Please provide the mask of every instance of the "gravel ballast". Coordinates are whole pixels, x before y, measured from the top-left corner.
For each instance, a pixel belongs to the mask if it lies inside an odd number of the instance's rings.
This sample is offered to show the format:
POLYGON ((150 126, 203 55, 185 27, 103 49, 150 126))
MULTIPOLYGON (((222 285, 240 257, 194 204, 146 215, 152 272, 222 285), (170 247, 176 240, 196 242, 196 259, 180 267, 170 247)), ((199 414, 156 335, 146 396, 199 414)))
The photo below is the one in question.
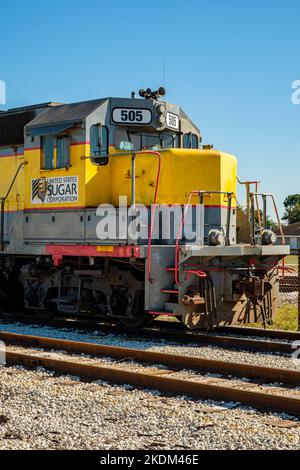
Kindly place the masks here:
POLYGON ((73 377, 59 377, 47 371, 28 371, 21 368, 2 368, 0 370, 0 449, 98 449, 102 450, 121 449, 277 449, 298 449, 300 442, 300 422, 287 416, 273 413, 260 413, 248 408, 234 408, 234 404, 216 404, 206 401, 194 401, 184 397, 168 397, 156 392, 135 390, 130 387, 112 386, 101 382, 84 383, 73 377))
MULTIPOLYGON (((300 449, 300 421, 283 414, 262 412, 233 404, 194 400, 184 397, 169 397, 154 391, 136 390, 129 386, 114 386, 101 382, 85 383, 74 377, 58 376, 46 370, 29 371, 19 367, 0 367, 0 449, 89 449, 112 450, 143 449, 147 450, 172 449, 194 450, 211 449, 300 449)), ((19 324, 0 324, 0 330, 19 333, 143 349, 207 358, 266 365, 274 367, 296 368, 297 364, 289 357, 205 346, 185 345, 181 346, 169 341, 134 340, 109 334, 104 336, 100 331, 92 332, 19 324)))

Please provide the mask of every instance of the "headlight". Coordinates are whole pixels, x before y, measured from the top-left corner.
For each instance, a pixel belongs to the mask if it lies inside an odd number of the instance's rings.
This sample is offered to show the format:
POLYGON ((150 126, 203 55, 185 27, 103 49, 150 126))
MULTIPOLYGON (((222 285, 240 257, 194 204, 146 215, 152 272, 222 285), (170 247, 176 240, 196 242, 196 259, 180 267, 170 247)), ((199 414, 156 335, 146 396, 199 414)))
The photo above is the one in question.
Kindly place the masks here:
POLYGON ((162 125, 165 124, 166 120, 166 119, 165 115, 161 114, 162 115, 157 116, 157 122, 162 125))
POLYGON ((161 114, 165 114, 166 112, 166 106, 162 104, 160 104, 157 108, 158 113, 161 114))

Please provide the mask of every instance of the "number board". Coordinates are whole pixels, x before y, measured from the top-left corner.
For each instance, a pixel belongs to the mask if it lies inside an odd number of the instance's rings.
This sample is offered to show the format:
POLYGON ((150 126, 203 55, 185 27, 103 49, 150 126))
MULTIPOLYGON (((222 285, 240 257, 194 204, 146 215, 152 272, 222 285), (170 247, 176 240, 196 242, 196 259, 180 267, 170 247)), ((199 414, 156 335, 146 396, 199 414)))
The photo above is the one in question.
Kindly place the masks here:
POLYGON ((167 127, 175 130, 179 130, 179 116, 175 114, 168 112, 167 111, 166 118, 166 123, 167 127))
POLYGON ((112 112, 112 119, 114 123, 127 124, 149 125, 152 121, 152 114, 151 110, 147 109, 135 108, 115 108, 112 112))

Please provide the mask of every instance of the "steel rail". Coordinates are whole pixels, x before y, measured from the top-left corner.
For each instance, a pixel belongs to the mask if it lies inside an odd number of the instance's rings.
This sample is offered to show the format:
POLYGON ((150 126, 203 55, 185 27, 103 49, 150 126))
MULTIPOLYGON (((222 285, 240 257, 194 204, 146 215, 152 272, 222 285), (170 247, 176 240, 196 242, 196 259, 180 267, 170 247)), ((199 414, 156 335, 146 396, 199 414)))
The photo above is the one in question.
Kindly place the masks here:
POLYGON ((224 326, 222 327, 218 327, 217 331, 222 333, 226 333, 239 335, 244 336, 254 336, 273 339, 277 339, 291 341, 295 341, 300 340, 300 332, 295 331, 275 330, 268 330, 261 328, 244 327, 236 326, 224 326))
POLYGON ((278 395, 273 393, 267 392, 248 390, 227 386, 213 384, 205 382, 197 382, 190 380, 172 378, 151 373, 132 372, 127 370, 86 364, 63 360, 54 359, 35 355, 22 354, 9 351, 6 353, 8 365, 21 365, 26 367, 35 369, 40 367, 60 373, 78 376, 85 379, 94 380, 101 380, 116 384, 129 384, 138 388, 143 388, 176 394, 185 395, 191 397, 196 398, 235 402, 260 409, 266 410, 266 409, 288 413, 296 416, 300 416, 300 398, 288 395, 278 395))
POLYGON ((23 347, 38 348, 49 350, 57 350, 75 354, 84 354, 99 357, 108 357, 119 360, 134 360, 138 362, 164 365, 179 370, 183 369, 222 374, 226 376, 246 377, 272 383, 277 382, 288 385, 300 386, 300 371, 292 369, 275 368, 242 363, 238 363, 215 360, 150 351, 91 343, 72 341, 67 340, 12 333, 0 332, 0 338, 5 344, 12 345, 18 345, 23 347))
POLYGON ((286 337, 280 335, 280 331, 278 337, 271 335, 271 330, 267 330, 242 327, 223 327, 217 330, 216 333, 197 332, 188 330, 183 330, 182 325, 165 322, 156 322, 156 324, 163 323, 162 327, 146 328, 134 330, 115 324, 112 325, 99 322, 88 322, 81 320, 73 321, 60 319, 55 321, 44 321, 33 318, 28 322, 28 317, 16 316, 3 317, 3 320, 9 319, 15 321, 21 321, 26 324, 34 322, 38 325, 60 328, 66 328, 91 331, 98 329, 101 334, 113 334, 130 338, 150 340, 158 340, 177 341, 183 344, 194 344, 200 346, 214 346, 225 349, 231 348, 237 350, 255 351, 269 353, 280 353, 286 355, 291 355, 295 350, 292 343, 276 341, 273 339, 300 340, 300 333, 286 332, 288 333, 286 337), (253 331, 253 336, 262 336, 270 340, 261 340, 242 337, 245 334, 244 329, 248 332, 249 337, 253 331), (225 333, 232 328, 232 333, 237 336, 217 335, 218 332, 225 333), (266 331, 265 336, 258 332, 266 331), (242 332, 234 330, 236 328, 242 332), (237 337, 240 333, 241 337, 237 337))
MULTIPOLYGON (((195 343, 201 345, 211 345, 226 349, 231 348, 239 350, 255 351, 261 352, 272 353, 276 352, 288 355, 295 351, 291 343, 280 342, 278 341, 258 340, 249 338, 216 335, 214 334, 192 334, 186 333, 186 342, 195 343)), ((170 339, 172 339, 173 333, 173 331, 170 335, 170 339)))

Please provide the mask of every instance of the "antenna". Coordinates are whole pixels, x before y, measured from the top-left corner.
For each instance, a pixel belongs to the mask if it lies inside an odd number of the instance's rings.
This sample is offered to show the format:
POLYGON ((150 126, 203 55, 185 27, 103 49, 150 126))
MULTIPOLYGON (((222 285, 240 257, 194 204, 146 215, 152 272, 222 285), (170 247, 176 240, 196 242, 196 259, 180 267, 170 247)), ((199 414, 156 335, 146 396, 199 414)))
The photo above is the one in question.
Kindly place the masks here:
POLYGON ((163 58, 163 87, 166 88, 166 58, 164 53, 163 58))

